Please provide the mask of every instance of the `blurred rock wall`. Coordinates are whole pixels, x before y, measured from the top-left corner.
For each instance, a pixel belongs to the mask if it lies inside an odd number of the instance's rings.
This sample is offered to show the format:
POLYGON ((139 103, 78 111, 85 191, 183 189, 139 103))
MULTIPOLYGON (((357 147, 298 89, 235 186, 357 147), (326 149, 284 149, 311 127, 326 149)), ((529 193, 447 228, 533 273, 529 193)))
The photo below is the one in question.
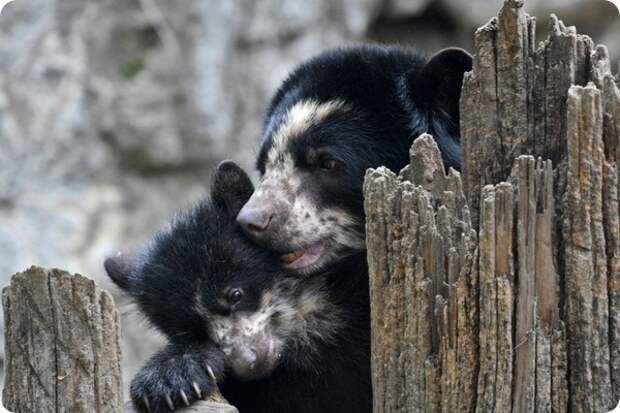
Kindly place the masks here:
MULTIPOLYGON (((365 41, 394 42, 415 46, 430 53, 449 44, 470 48, 474 30, 498 11, 500 0, 261 0, 182 0, 17 0, 7 6, 0 17, 0 283, 7 284, 9 275, 32 264, 58 267, 96 277, 104 287, 116 292, 124 319, 124 347, 128 378, 161 339, 149 333, 135 310, 104 277, 101 264, 105 256, 140 244, 174 212, 206 193, 211 168, 221 159, 232 158, 251 170, 260 131, 262 113, 272 93, 294 65, 325 48, 365 41)), ((528 11, 544 17, 551 10, 610 47, 613 56, 620 56, 620 19, 613 5, 602 0, 527 0, 528 11)), ((538 26, 547 26, 543 17, 538 26)))

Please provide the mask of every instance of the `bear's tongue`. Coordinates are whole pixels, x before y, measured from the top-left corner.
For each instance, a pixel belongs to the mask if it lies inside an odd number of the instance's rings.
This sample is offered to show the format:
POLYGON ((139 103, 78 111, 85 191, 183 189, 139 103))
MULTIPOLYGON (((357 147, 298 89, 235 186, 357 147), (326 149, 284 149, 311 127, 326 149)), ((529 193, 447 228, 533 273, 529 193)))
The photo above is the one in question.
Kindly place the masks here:
POLYGON ((280 256, 280 260, 284 263, 286 267, 294 269, 298 269, 306 267, 315 263, 319 260, 323 248, 319 245, 315 245, 305 250, 294 251, 290 253, 280 256))

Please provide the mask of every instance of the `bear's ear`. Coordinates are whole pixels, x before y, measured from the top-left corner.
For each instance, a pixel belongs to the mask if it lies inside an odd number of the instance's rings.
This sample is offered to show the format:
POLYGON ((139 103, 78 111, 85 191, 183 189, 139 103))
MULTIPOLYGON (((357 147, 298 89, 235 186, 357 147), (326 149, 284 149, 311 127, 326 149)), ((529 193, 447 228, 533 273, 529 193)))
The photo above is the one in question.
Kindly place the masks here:
POLYGON ((420 102, 429 104, 432 109, 437 112, 442 112, 457 120, 459 116, 459 102, 464 73, 472 69, 472 58, 470 54, 464 50, 459 48, 446 48, 433 55, 419 73, 413 86, 415 89, 415 95, 420 98, 420 102))
POLYGON ((212 200, 218 205, 225 208, 231 218, 235 219, 243 206, 251 196, 254 190, 253 184, 245 171, 233 161, 225 160, 218 165, 214 175, 211 191, 212 200))
POLYGON ((130 289, 130 285, 131 259, 125 255, 119 253, 115 256, 106 258, 104 262, 104 267, 109 277, 117 286, 126 291, 130 289))

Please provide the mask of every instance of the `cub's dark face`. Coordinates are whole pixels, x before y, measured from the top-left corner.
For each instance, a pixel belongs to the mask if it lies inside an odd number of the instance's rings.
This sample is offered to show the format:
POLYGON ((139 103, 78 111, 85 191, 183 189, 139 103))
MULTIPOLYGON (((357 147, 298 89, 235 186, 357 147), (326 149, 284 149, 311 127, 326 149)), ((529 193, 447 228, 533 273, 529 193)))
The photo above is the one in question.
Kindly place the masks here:
POLYGON ((275 96, 268 111, 257 163, 261 178, 255 192, 236 218, 246 233, 258 243, 277 253, 286 267, 302 273, 313 273, 347 256, 365 248, 364 219, 362 186, 365 172, 368 168, 384 165, 394 170, 402 168, 408 162, 408 151, 413 139, 423 132, 434 133, 442 150, 447 164, 458 168, 458 103, 463 72, 471 68, 471 59, 465 52, 453 49, 442 52, 427 62, 413 54, 396 48, 364 47, 328 52, 304 64, 293 73, 275 96))
POLYGON ((235 220, 241 207, 248 199, 254 188, 244 171, 230 161, 219 165, 213 182, 211 198, 178 215, 167 229, 158 233, 144 250, 131 257, 119 256, 105 260, 105 267, 111 279, 120 287, 133 297, 148 320, 172 341, 194 345, 211 341, 224 353, 226 366, 237 378, 250 380, 266 376, 293 350, 307 345, 310 349, 309 339, 313 334, 328 336, 337 322, 337 310, 331 308, 321 288, 311 283, 301 286, 297 277, 287 278, 274 254, 257 246, 244 235, 235 220), (319 316, 326 311, 335 315, 328 320, 319 316), (312 327, 318 320, 326 325, 312 327))
POLYGON ((220 292, 217 300, 213 300, 212 292, 208 292, 204 289, 197 290, 194 301, 194 309, 207 320, 209 338, 217 344, 224 354, 228 366, 236 377, 243 380, 252 380, 266 377, 281 363, 294 360, 298 364, 305 358, 317 350, 316 341, 329 342, 338 332, 341 326, 340 308, 331 303, 319 277, 308 281, 301 280, 297 277, 278 277, 274 282, 259 291, 244 288, 233 283, 220 292))

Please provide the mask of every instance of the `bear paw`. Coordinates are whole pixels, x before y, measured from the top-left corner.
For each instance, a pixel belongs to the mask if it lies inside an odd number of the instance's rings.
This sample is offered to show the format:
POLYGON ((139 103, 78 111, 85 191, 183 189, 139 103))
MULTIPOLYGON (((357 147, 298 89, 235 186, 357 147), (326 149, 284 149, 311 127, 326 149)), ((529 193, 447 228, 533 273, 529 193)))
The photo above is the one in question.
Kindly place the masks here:
POLYGON ((190 405, 197 400, 205 398, 213 392, 217 385, 217 376, 221 376, 222 364, 220 357, 214 357, 214 352, 190 352, 178 354, 170 354, 167 350, 154 355, 134 378, 131 383, 130 392, 133 403, 141 412, 159 412, 172 411, 176 408, 190 405))

